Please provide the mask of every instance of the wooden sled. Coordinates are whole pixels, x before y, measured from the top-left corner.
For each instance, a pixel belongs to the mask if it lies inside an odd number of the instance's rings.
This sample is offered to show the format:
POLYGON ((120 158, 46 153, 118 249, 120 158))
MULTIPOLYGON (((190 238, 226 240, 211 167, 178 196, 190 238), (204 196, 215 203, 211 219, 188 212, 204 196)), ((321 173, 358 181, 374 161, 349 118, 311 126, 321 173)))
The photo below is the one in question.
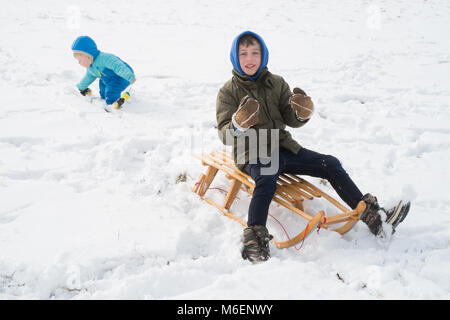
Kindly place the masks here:
MULTIPOLYGON (((360 214, 363 212, 366 206, 362 200, 355 210, 350 210, 333 198, 312 184, 296 175, 288 174, 283 174, 278 178, 276 192, 272 200, 283 206, 307 220, 308 224, 301 232, 294 237, 286 241, 281 241, 273 240, 277 248, 286 248, 295 245, 307 237, 311 231, 317 227, 326 228, 335 224, 343 223, 341 226, 332 230, 337 232, 343 234, 350 230, 359 219, 360 214), (328 215, 322 210, 314 214, 305 212, 303 208, 303 203, 304 199, 312 200, 315 198, 324 198, 342 212, 334 215, 328 215)), ((254 186, 254 182, 251 177, 237 168, 234 163, 229 152, 221 151, 197 156, 207 168, 206 173, 200 175, 199 180, 194 186, 193 191, 199 195, 203 200, 219 209, 226 216, 240 223, 245 227, 247 226, 246 222, 232 213, 230 209, 238 193, 241 189, 253 195, 254 186), (218 204, 205 196, 206 191, 208 190, 218 171, 223 171, 231 183, 223 204, 218 204)))

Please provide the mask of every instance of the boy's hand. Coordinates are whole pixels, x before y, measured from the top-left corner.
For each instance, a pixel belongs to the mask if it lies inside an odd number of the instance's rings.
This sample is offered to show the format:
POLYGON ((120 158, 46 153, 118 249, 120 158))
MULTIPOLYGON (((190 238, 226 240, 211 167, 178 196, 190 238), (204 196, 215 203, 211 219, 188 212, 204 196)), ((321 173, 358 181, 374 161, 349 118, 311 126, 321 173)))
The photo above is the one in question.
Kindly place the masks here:
POLYGON ((293 89, 293 94, 290 98, 289 102, 292 108, 296 113, 297 118, 301 120, 306 120, 310 119, 313 113, 314 109, 314 105, 310 97, 306 95, 304 91, 297 87, 293 89))
POLYGON ((83 90, 80 90, 80 93, 84 96, 88 95, 89 96, 93 95, 92 94, 92 91, 88 88, 87 88, 83 90))
POLYGON ((243 129, 245 130, 259 123, 259 104, 257 100, 247 95, 241 99, 239 106, 237 110, 233 116, 233 124, 239 129, 243 129))

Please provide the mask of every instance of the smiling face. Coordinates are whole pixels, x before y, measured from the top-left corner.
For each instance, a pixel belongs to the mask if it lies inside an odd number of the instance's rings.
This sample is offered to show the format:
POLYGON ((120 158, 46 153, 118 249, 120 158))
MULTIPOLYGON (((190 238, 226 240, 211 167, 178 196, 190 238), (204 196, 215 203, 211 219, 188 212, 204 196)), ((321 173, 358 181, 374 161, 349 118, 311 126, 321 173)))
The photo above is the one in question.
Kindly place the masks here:
POLYGON ((238 50, 239 60, 240 66, 242 70, 246 75, 251 76, 255 75, 258 71, 261 64, 261 59, 262 57, 260 44, 256 40, 253 44, 247 43, 240 44, 238 50))
POLYGON ((88 55, 77 52, 73 54, 76 60, 77 60, 80 65, 86 68, 88 68, 92 63, 93 62, 91 57, 88 56, 88 55))

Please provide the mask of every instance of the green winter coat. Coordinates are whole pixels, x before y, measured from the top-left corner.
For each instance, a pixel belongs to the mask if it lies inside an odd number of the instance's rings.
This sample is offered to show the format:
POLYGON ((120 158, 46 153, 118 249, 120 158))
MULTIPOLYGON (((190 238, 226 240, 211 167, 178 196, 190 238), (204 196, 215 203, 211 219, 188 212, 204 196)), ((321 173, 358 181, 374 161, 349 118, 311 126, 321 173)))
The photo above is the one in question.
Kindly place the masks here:
POLYGON ((227 145, 233 145, 233 158, 236 165, 241 171, 250 160, 255 161, 254 154, 260 154, 258 146, 260 139, 260 135, 265 133, 260 129, 267 129, 267 155, 269 156, 276 146, 272 146, 270 137, 272 129, 279 129, 279 146, 289 150, 294 153, 298 153, 301 148, 300 144, 294 140, 289 132, 285 130, 286 126, 297 128, 307 123, 298 120, 294 112, 289 103, 289 98, 293 94, 287 84, 282 77, 270 73, 266 67, 256 81, 252 81, 247 77, 240 74, 233 69, 233 76, 219 91, 216 102, 216 114, 219 136, 223 143, 227 145), (232 116, 237 111, 240 101, 246 94, 258 101, 260 105, 259 114, 259 123, 251 128, 256 129, 258 142, 250 146, 247 140, 244 148, 237 148, 238 139, 242 138, 243 133, 237 133, 234 129, 232 122, 232 116), (258 152, 249 152, 249 148, 257 148, 258 152))

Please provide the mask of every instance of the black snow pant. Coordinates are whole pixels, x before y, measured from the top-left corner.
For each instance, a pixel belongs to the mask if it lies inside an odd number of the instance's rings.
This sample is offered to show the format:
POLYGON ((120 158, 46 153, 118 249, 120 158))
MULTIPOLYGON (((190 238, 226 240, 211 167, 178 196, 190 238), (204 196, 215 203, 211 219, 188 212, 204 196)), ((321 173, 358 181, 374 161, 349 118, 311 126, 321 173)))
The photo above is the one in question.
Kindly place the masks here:
POLYGON ((286 149, 281 148, 279 154, 278 168, 275 169, 276 173, 267 174, 261 169, 271 167, 271 163, 262 163, 258 160, 257 164, 246 164, 244 170, 252 177, 255 182, 255 187, 252 198, 250 203, 247 222, 248 226, 261 225, 265 226, 268 214, 269 206, 276 190, 276 181, 281 173, 304 175, 320 178, 328 180, 341 199, 352 209, 355 209, 362 196, 361 192, 343 168, 339 160, 334 156, 322 154, 303 148, 296 154, 293 153, 286 149))

